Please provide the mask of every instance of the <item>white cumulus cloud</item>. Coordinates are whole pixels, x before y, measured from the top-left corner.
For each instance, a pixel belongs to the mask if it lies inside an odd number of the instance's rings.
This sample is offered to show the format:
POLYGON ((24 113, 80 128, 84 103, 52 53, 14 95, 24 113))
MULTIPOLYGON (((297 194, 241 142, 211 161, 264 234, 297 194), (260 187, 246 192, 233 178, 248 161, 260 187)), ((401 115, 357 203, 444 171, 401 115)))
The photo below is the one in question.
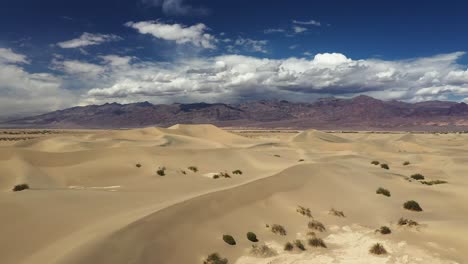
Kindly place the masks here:
POLYGON ((80 37, 70 40, 62 42, 57 43, 58 46, 65 49, 72 48, 79 48, 88 46, 97 45, 108 42, 121 40, 122 38, 118 36, 111 34, 105 35, 107 34, 95 34, 84 32, 80 37))

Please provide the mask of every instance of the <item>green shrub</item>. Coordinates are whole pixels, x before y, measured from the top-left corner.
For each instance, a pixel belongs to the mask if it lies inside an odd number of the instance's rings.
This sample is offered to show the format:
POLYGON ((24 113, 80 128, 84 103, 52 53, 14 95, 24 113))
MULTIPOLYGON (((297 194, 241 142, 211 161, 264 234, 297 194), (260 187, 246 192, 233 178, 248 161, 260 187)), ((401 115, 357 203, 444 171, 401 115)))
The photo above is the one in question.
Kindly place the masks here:
POLYGON ((318 231, 320 232, 324 232, 326 229, 324 225, 320 222, 316 220, 311 220, 310 222, 309 220, 308 227, 309 229, 313 229, 318 231))
POLYGON ((381 164, 381 166, 380 164, 381 168, 388 170, 389 170, 389 168, 388 164, 381 164))
POLYGON ((410 176, 412 179, 417 180, 424 180, 425 178, 424 176, 418 173, 419 174, 414 174, 410 176))
POLYGON ((381 163, 378 161, 372 161, 371 164, 375 165, 379 165, 381 163))
POLYGON ((288 242, 287 242, 284 247, 285 252, 286 251, 290 251, 294 249, 292 248, 294 247, 292 243, 288 242))
POLYGON ((388 191, 388 190, 381 187, 377 189, 376 194, 381 194, 385 196, 390 197, 391 195, 390 191, 388 191))
POLYGON ((157 174, 160 176, 165 176, 166 175, 165 172, 166 168, 165 167, 161 167, 157 170, 157 174))
POLYGON ((280 225, 276 224, 274 224, 273 226, 272 224, 271 230, 274 234, 278 234, 280 235, 285 236, 287 233, 284 227, 280 225))
POLYGON ((228 264, 228 260, 225 258, 221 258, 218 253, 211 253, 206 260, 204 260, 203 264, 228 264))
POLYGON ((384 234, 389 234, 391 233, 391 229, 390 228, 386 226, 384 226, 380 227, 377 231, 380 233, 386 235, 384 234))
POLYGON ((247 239, 251 241, 252 242, 258 242, 258 240, 256 234, 252 232, 248 232, 247 235, 247 239))
POLYGON ((370 249, 369 252, 372 254, 378 255, 382 255, 387 254, 387 252, 385 248, 379 243, 374 244, 370 249))
POLYGON ((419 224, 419 223, 413 220, 404 218, 400 218, 398 222, 398 225, 403 226, 418 226, 419 224))
POLYGON ((345 217, 344 212, 342 211, 335 210, 333 207, 329 212, 329 214, 339 217, 345 217))
POLYGON ((236 245, 236 242, 234 238, 230 235, 223 235, 223 238, 224 242, 225 242, 230 245, 236 245))
POLYGON ((308 244, 313 247, 318 247, 327 248, 327 247, 324 241, 320 238, 315 237, 313 238, 308 239, 308 244))
POLYGON ((301 240, 294 240, 293 242, 295 246, 299 249, 303 251, 305 251, 305 247, 301 240))
POLYGON ((244 173, 240 170, 235 170, 233 171, 232 172, 232 173, 237 175, 241 175, 244 173))
POLYGON ((198 172, 198 168, 195 166, 189 166, 188 169, 193 172, 195 173, 198 172))
POLYGON ((303 206, 298 206, 297 210, 296 211, 301 214, 301 215, 306 216, 310 218, 312 217, 311 212, 312 211, 308 208, 302 207, 303 206))
POLYGON ((18 184, 20 185, 15 185, 12 190, 15 192, 20 191, 26 190, 30 188, 28 184, 18 184))
POLYGON ((252 245, 252 247, 250 251, 250 254, 255 256, 257 257, 268 258, 277 255, 277 252, 273 249, 269 247, 266 245, 252 245))
POLYGON ((405 202, 403 206, 405 209, 413 211, 417 211, 418 212, 423 211, 423 210, 417 202, 413 200, 411 200, 406 202, 405 202))
POLYGON ((419 181, 423 184, 431 186, 432 185, 444 184, 448 183, 447 181, 439 180, 433 180, 431 181, 419 181))
POLYGON ((408 161, 406 161, 402 164, 405 166, 410 165, 410 162, 408 161))
POLYGON ((136 166, 137 168, 141 168, 143 166, 139 163, 137 163, 136 166))

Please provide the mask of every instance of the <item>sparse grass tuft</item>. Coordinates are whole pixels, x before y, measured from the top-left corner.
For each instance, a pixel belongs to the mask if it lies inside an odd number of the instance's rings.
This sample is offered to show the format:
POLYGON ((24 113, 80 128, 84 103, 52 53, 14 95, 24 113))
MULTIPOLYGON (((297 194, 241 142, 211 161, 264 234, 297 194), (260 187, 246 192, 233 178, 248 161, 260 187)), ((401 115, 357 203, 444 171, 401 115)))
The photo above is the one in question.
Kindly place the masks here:
POLYGON ((294 247, 292 243, 288 242, 287 242, 284 247, 285 252, 286 251, 290 251, 293 250, 294 247))
POLYGON ((278 234, 284 236, 287 234, 286 230, 282 225, 274 224, 273 224, 271 228, 271 230, 274 234, 278 234))
POLYGON ((304 245, 301 240, 294 240, 293 242, 296 247, 301 250, 304 251, 306 250, 304 245))
POLYGON ((166 168, 164 167, 159 167, 158 171, 157 169, 157 174, 160 176, 165 176, 166 175, 165 172, 166 168))
POLYGON ((405 166, 410 165, 410 162, 408 161, 406 161, 402 164, 405 166))
POLYGON ((431 181, 419 181, 423 184, 431 186, 433 185, 444 184, 448 183, 447 181, 441 180, 433 180, 431 181))
POLYGON ((308 240, 308 244, 313 247, 318 247, 327 248, 326 244, 325 243, 321 238, 314 237, 309 239, 308 240))
POLYGON ((141 168, 143 166, 139 163, 138 162, 135 166, 138 168, 141 168))
POLYGON ((18 184, 20 185, 15 185, 12 190, 15 192, 20 191, 26 190, 30 188, 28 184, 18 184))
POLYGON ((370 249, 369 252, 372 254, 378 255, 382 255, 387 254, 387 252, 385 248, 379 243, 374 244, 370 249))
POLYGON ((255 256, 258 257, 266 258, 275 256, 278 253, 273 249, 271 248, 266 245, 252 245, 252 247, 250 251, 250 254, 255 256))
POLYGON ((188 169, 189 170, 195 173, 199 172, 198 171, 198 168, 195 166, 189 166, 188 169))
POLYGON ((220 257, 218 253, 213 253, 209 255, 206 260, 204 260, 203 264, 228 264, 228 260, 225 258, 220 257))
POLYGON ((232 171, 232 174, 241 175, 244 173, 242 171, 237 169, 237 170, 232 171))
POLYGON ((387 235, 385 234, 389 234, 391 233, 391 229, 390 228, 386 226, 383 226, 378 229, 376 231, 382 234, 387 235))
POLYGON ((375 161, 375 160, 370 163, 374 165, 378 165, 381 163, 379 161, 375 161))
POLYGON ((414 174, 410 176, 412 179, 417 180, 424 180, 425 178, 424 176, 418 173, 419 174, 414 174))
POLYGON ((310 218, 312 218, 311 211, 309 208, 301 207, 303 206, 298 206, 297 210, 296 211, 301 214, 301 215, 306 216, 310 218))
POLYGON ((398 225, 403 226, 410 226, 410 227, 414 226, 418 226, 419 224, 419 223, 413 220, 404 218, 400 218, 398 222, 398 225))
POLYGON ((339 217, 345 217, 344 213, 343 211, 339 211, 333 208, 329 211, 329 214, 339 217))
POLYGON ((381 194, 385 196, 390 197, 391 195, 390 191, 384 188, 381 187, 377 189, 376 194, 381 194))
POLYGON ((251 241, 252 242, 258 242, 258 240, 256 234, 252 232, 248 232, 247 235, 247 239, 251 241))
POLYGON ((320 222, 316 220, 311 220, 310 222, 309 220, 308 227, 309 229, 313 229, 318 231, 320 232, 324 232, 326 229, 324 225, 320 222))
POLYGON ((403 206, 405 209, 418 212, 423 211, 423 210, 417 202, 413 200, 411 200, 406 202, 405 202, 403 206))
POLYGON ((223 238, 224 242, 225 242, 230 245, 236 245, 236 242, 234 238, 230 235, 223 235, 223 238))
POLYGON ((389 168, 388 164, 381 164, 381 166, 380 164, 381 168, 388 170, 389 170, 389 168))

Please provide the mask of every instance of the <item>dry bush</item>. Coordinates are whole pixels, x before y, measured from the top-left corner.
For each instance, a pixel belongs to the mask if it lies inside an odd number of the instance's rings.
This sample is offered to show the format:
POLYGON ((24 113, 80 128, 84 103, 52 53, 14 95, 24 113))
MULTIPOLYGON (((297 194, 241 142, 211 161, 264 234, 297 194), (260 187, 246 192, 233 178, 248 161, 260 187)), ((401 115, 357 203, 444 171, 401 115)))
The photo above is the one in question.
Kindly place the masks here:
POLYGON ((423 184, 431 186, 433 185, 444 184, 448 183, 447 181, 441 180, 432 180, 430 181, 419 181, 423 184))
POLYGON ((206 260, 204 260, 203 264, 228 264, 228 260, 225 258, 220 257, 218 253, 213 253, 209 255, 206 260))
POLYGON ((403 226, 407 226, 411 227, 414 226, 418 226, 419 224, 419 223, 413 220, 404 218, 400 218, 398 222, 398 225, 403 226))
POLYGON ((166 168, 164 167, 159 167, 158 171, 157 169, 157 174, 160 176, 165 176, 166 175, 165 172, 166 168))
POLYGON ((230 245, 236 245, 236 242, 234 238, 230 235, 223 235, 223 238, 224 242, 225 242, 230 245))
POLYGON ((306 235, 311 237, 315 237, 316 235, 316 233, 312 231, 309 231, 309 233, 308 231, 306 235))
POLYGON ((375 165, 379 165, 381 163, 378 161, 372 161, 371 164, 375 165))
POLYGON ((301 207, 303 206, 298 206, 297 210, 296 211, 301 214, 301 215, 306 216, 310 218, 312 218, 311 211, 309 208, 301 207))
POLYGON ((240 170, 238 169, 233 171, 232 170, 232 174, 241 175, 244 173, 240 170))
POLYGON ((316 230, 320 232, 324 232, 326 229, 324 225, 320 222, 316 220, 310 220, 308 224, 308 228, 316 230))
POLYGON ((387 235, 385 234, 389 234, 391 233, 391 229, 390 228, 386 226, 383 226, 378 229, 376 231, 382 234, 387 235))
POLYGON ((12 190, 12 191, 16 192, 26 190, 30 188, 28 184, 18 184, 20 185, 15 185, 12 190))
POLYGON ((422 174, 416 173, 418 174, 414 174, 410 176, 412 179, 417 180, 424 180, 425 178, 422 174))
POLYGON ((306 250, 304 245, 301 240, 294 240, 293 242, 296 247, 302 251, 305 251, 306 250))
POLYGON ((402 164, 405 166, 410 165, 410 162, 408 161, 406 161, 402 164))
POLYGON ((299 159, 298 162, 304 162, 304 159, 299 159))
POLYGON ((339 217, 345 217, 344 213, 343 211, 339 211, 333 208, 329 211, 329 214, 339 217))
POLYGON ((418 212, 423 211, 423 210, 417 202, 413 200, 411 200, 406 202, 405 202, 403 206, 406 209, 411 211, 415 211, 418 212))
POLYGON ((384 188, 381 187, 377 189, 376 194, 381 194, 385 196, 390 197, 391 195, 390 191, 384 188))
POLYGON ((385 248, 379 243, 374 244, 370 249, 369 252, 372 254, 378 255, 382 255, 387 254, 387 252, 385 248))
POLYGON ((195 173, 199 172, 198 171, 198 168, 195 166, 189 166, 188 169, 189 170, 195 173))
POLYGON ((276 154, 273 156, 278 157, 282 157, 280 155, 276 154))
POLYGON ((381 164, 381 166, 380 164, 381 168, 388 170, 389 170, 389 168, 388 164, 381 164))
POLYGON ((138 168, 141 168, 143 166, 139 163, 138 162, 135 166, 138 168))
POLYGON ((277 255, 277 252, 273 249, 269 247, 266 245, 252 245, 252 247, 250 251, 250 254, 257 257, 268 258, 277 255))
POLYGON ((227 174, 229 173, 224 172, 220 172, 220 173, 213 175, 213 179, 226 178, 232 178, 231 175, 227 174))
POLYGON ((252 242, 258 242, 258 239, 255 233, 251 232, 248 232, 247 235, 247 239, 251 241, 252 242))
POLYGON ((288 233, 286 232, 285 228, 282 225, 274 224, 273 224, 271 228, 271 230, 274 234, 278 234, 284 236, 288 233))
POLYGON ((320 238, 315 237, 313 238, 308 239, 308 244, 313 247, 318 247, 327 248, 327 247, 324 241, 320 238))
POLYGON ((288 242, 287 242, 284 247, 285 252, 286 251, 290 251, 293 250, 294 247, 292 243, 288 242))

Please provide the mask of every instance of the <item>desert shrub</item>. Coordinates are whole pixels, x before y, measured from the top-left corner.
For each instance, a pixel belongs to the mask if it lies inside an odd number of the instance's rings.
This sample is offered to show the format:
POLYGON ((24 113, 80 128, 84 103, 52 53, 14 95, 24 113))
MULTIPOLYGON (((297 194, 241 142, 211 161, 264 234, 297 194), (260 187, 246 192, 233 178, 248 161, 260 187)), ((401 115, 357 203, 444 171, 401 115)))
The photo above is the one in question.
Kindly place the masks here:
POLYGON ((329 214, 339 217, 345 217, 344 213, 343 211, 339 211, 333 208, 329 211, 329 214))
POLYGON ((158 171, 157 169, 157 174, 160 176, 165 176, 166 175, 165 172, 166 168, 164 167, 159 167, 158 171))
POLYGON ((287 242, 284 247, 285 252, 286 251, 290 251, 294 249, 292 248, 294 247, 292 243, 288 242, 287 242))
POLYGON ((215 174, 214 176, 213 174, 213 179, 217 179, 221 177, 217 174, 215 174))
POLYGON ((299 159, 298 162, 304 162, 304 159, 299 159))
POLYGON ((410 162, 408 161, 406 161, 402 164, 405 166, 410 165, 410 162))
POLYGON ((18 184, 20 185, 15 185, 12 190, 15 192, 20 191, 26 190, 30 188, 28 184, 18 184))
POLYGON ((220 257, 218 253, 213 253, 209 255, 206 260, 204 260, 203 264, 228 264, 228 260, 225 258, 220 257))
POLYGON ((419 224, 419 223, 413 220, 404 218, 400 218, 398 222, 398 225, 403 226, 418 226, 419 224))
POLYGON ((320 232, 324 232, 326 229, 324 225, 320 222, 316 220, 310 220, 308 224, 308 228, 316 230, 320 232))
POLYGON ((313 247, 320 247, 327 248, 326 244, 325 243, 321 238, 314 237, 309 239, 308 240, 308 244, 313 247))
POLYGON ((311 237, 315 237, 316 235, 316 233, 312 231, 309 231, 309 233, 308 231, 306 235, 311 237))
POLYGON ((255 256, 260 257, 266 258, 275 256, 278 253, 273 249, 271 248, 266 245, 252 245, 252 247, 250 251, 250 254, 255 256))
POLYGON ((388 164, 381 164, 381 166, 380 164, 381 168, 388 170, 389 170, 389 168, 388 164))
POLYGON ((237 170, 232 171, 232 173, 237 175, 241 175, 244 173, 242 171, 237 169, 237 170))
POLYGON ((305 247, 301 240, 294 240, 293 242, 295 246, 299 249, 303 251, 305 251, 305 247))
POLYGON ((385 248, 379 243, 374 244, 370 249, 369 252, 372 254, 378 255, 382 255, 387 254, 387 252, 385 248))
POLYGON ((186 171, 185 170, 181 170, 181 173, 185 175, 186 175, 186 171))
POLYGON ((386 235, 384 234, 389 234, 391 233, 391 229, 390 228, 386 226, 384 226, 380 227, 377 231, 380 233, 386 235))
POLYGON ((230 245, 236 245, 236 242, 234 238, 230 235, 223 235, 223 237, 222 237, 224 241, 225 242, 230 245))
POLYGON ((226 178, 231 178, 231 175, 227 174, 229 173, 224 172, 220 172, 220 173, 213 175, 213 179, 226 178))
POLYGON ((282 225, 274 224, 273 226, 272 224, 271 230, 274 234, 278 234, 284 236, 287 234, 287 233, 285 229, 282 225))
POLYGON ((312 211, 308 208, 302 207, 303 206, 298 206, 297 210, 296 211, 301 214, 301 215, 306 216, 310 218, 312 217, 311 212, 312 211))
POLYGON ((424 176, 418 173, 419 174, 414 174, 410 176, 412 179, 417 180, 424 180, 425 178, 424 176))
POLYGON ((141 168, 143 166, 139 163, 138 162, 135 166, 138 168, 141 168))
POLYGON ((278 157, 282 157, 280 155, 276 154, 273 156, 278 157))
POLYGON ((198 172, 198 168, 195 166, 189 166, 188 169, 193 172, 195 173, 198 172))
POLYGON ((258 240, 256 234, 252 232, 248 232, 247 235, 247 239, 253 242, 258 242, 258 240))
POLYGON ((405 209, 413 211, 417 211, 418 212, 423 211, 423 210, 417 202, 413 200, 411 200, 406 202, 405 202, 403 206, 405 209))
POLYGON ((372 161, 371 164, 375 165, 379 165, 381 163, 378 161, 372 161))
POLYGON ((447 181, 439 180, 433 180, 431 181, 419 181, 423 184, 431 186, 431 185, 444 184, 448 183, 447 181))
POLYGON ((391 195, 390 191, 384 188, 381 187, 377 189, 376 194, 381 194, 385 196, 390 197, 391 195))

